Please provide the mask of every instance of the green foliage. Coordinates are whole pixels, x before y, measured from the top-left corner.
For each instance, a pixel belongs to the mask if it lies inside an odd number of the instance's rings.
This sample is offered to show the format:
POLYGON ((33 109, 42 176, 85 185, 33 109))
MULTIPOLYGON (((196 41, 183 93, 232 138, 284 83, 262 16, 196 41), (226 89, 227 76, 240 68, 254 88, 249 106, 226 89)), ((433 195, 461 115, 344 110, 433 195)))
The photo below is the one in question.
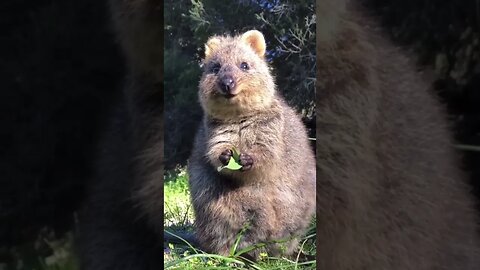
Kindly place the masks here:
POLYGON ((296 1, 296 4, 279 3, 271 8, 256 15, 256 19, 260 21, 269 35, 273 49, 270 53, 277 77, 277 83, 282 86, 279 90, 284 94, 287 102, 301 111, 307 117, 313 117, 314 111, 314 107, 316 50, 316 40, 315 31, 316 20, 313 1, 296 1))
POLYGON ((185 170, 179 170, 174 172, 170 172, 165 179, 164 190, 164 226, 168 228, 170 226, 179 227, 191 226, 194 218, 191 206, 188 184, 188 177, 185 170))
POLYGON ((197 125, 201 115, 201 109, 197 101, 197 85, 200 75, 200 69, 197 63, 186 53, 178 47, 177 48, 165 49, 165 56, 164 60, 165 66, 165 77, 164 81, 165 89, 165 126, 169 127, 165 133, 165 156, 167 165, 174 165, 182 160, 186 160, 193 141, 193 131, 197 125))
MULTIPOLYGON (((229 256, 224 256, 213 254, 209 254, 197 249, 191 247, 187 249, 170 244, 168 249, 164 251, 165 264, 164 269, 266 269, 316 269, 316 260, 300 260, 301 254, 307 254, 313 257, 315 254, 315 241, 313 240, 316 234, 310 234, 302 239, 299 253, 293 260, 282 257, 272 257, 264 252, 260 253, 260 257, 257 262, 253 262, 241 256, 245 253, 264 246, 266 244, 260 244, 245 248, 241 250, 237 250, 237 245, 233 246, 229 256)), ((237 241, 241 238, 244 231, 241 231, 237 237, 237 241)))

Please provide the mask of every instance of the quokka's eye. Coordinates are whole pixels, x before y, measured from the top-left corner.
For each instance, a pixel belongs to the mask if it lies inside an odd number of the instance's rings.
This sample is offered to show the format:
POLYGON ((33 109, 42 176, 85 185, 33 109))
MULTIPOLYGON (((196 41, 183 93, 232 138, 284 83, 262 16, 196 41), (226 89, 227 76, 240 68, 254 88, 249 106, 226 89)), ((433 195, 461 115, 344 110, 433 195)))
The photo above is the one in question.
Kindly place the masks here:
POLYGON ((222 66, 218 63, 216 63, 212 65, 210 69, 210 71, 216 74, 218 73, 221 67, 222 66))
POLYGON ((250 69, 249 65, 247 64, 249 63, 243 62, 240 64, 240 68, 245 71, 250 69))

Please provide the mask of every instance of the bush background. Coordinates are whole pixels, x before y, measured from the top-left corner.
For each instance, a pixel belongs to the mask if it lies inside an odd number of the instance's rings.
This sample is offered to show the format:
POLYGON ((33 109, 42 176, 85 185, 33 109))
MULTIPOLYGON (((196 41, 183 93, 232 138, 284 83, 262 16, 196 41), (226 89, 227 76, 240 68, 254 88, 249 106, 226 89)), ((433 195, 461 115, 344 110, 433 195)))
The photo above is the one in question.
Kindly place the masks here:
MULTIPOLYGON (((101 131, 106 125, 106 115, 116 96, 120 94, 124 71, 123 60, 110 29, 105 2, 93 0, 3 0, 0 7, 0 104, 2 128, 0 134, 0 263, 12 260, 10 248, 36 238, 41 229, 47 226, 60 233, 72 230, 75 219, 74 214, 84 195, 86 181, 91 175, 95 147, 101 131)), ((166 166, 171 168, 187 160, 194 130, 200 118, 200 109, 196 100, 196 89, 200 75, 199 62, 205 40, 213 33, 240 33, 253 27, 265 33, 270 51, 268 58, 277 78, 277 84, 292 105, 304 113, 306 122, 313 129, 312 78, 314 42, 308 35, 298 52, 294 47, 300 43, 288 29, 307 29, 305 18, 310 15, 309 1, 291 1, 295 6, 286 1, 209 1, 170 0, 165 2, 165 50, 166 166)), ((434 84, 435 89, 449 110, 457 139, 462 144, 480 145, 480 43, 480 10, 478 1, 368 0, 372 13, 379 18, 391 38, 417 57, 419 63, 435 70, 438 78, 434 84)), ((466 151, 464 164, 478 196, 480 189, 480 156, 478 152, 466 151)))

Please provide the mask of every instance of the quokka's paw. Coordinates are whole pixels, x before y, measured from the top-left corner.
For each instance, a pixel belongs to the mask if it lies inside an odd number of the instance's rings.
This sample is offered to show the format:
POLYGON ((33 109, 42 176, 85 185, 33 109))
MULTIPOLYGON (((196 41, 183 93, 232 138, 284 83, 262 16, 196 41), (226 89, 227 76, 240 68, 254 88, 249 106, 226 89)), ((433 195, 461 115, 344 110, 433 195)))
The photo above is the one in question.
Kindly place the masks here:
POLYGON ((252 157, 250 155, 242 153, 239 157, 239 164, 242 165, 241 171, 246 171, 251 169, 253 165, 254 161, 252 157))
POLYGON ((233 154, 232 150, 228 149, 226 150, 225 150, 220 154, 219 158, 220 162, 224 165, 226 165, 230 162, 229 161, 233 154))

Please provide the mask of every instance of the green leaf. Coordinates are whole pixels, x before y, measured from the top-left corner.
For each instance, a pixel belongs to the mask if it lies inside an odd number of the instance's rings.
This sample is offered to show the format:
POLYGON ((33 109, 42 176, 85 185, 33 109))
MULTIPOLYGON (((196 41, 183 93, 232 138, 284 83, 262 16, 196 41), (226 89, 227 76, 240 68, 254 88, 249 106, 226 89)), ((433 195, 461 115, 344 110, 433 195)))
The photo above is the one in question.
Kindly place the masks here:
POLYGON ((229 161, 229 162, 226 167, 227 169, 234 170, 238 170, 242 168, 242 164, 241 166, 233 156, 232 156, 229 161))
POLYGON ((239 159, 239 154, 238 150, 234 147, 233 146, 232 151, 233 155, 232 156, 234 160, 238 163, 239 159))
POLYGON ((225 168, 232 170, 238 170, 242 168, 242 165, 241 165, 237 162, 233 156, 232 156, 229 161, 229 163, 225 166, 221 166, 217 168, 218 173, 219 172, 225 168))

